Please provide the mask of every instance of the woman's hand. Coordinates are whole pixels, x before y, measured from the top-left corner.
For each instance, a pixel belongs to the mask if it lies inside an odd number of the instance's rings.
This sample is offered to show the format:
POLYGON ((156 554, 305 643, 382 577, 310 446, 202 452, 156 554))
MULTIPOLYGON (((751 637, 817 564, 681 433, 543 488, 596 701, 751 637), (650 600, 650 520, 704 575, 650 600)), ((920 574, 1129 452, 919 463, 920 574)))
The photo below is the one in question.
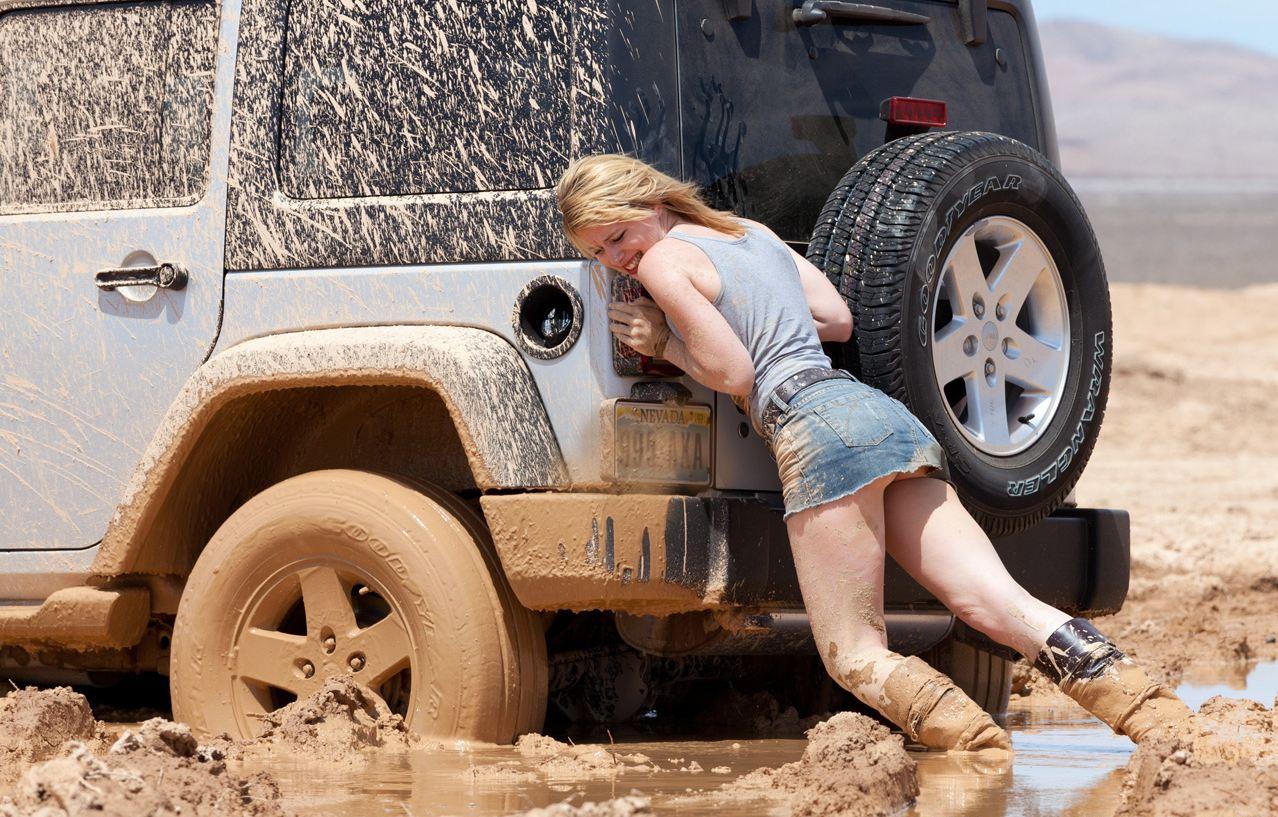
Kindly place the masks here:
POLYGON ((655 302, 645 297, 641 297, 632 302, 613 301, 608 308, 610 331, 628 346, 641 354, 653 357, 661 357, 671 334, 665 318, 665 314, 655 302))

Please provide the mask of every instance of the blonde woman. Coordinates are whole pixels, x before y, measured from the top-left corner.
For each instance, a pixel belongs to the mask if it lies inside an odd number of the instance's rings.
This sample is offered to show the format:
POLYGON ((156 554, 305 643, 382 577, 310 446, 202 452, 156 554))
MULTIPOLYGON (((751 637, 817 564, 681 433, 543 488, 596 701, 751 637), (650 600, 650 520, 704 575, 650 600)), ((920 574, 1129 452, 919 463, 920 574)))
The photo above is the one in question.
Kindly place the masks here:
POLYGON ((1009 735, 948 679, 918 659, 888 651, 883 616, 883 570, 885 552, 967 624, 1030 658, 1072 697, 1111 726, 1134 740, 1190 714, 1188 708, 1161 684, 1153 683, 1093 626, 1035 599, 1008 574, 984 532, 963 508, 951 486, 933 475, 942 464, 939 444, 901 403, 831 367, 820 341, 848 341, 854 328, 846 303, 825 277, 763 225, 708 208, 692 187, 627 156, 599 155, 574 161, 556 187, 567 236, 581 252, 619 274, 636 277, 653 299, 609 306, 610 331, 637 351, 669 360, 698 382, 748 404, 750 418, 774 455, 783 487, 786 525, 804 601, 824 664, 834 680, 928 748, 951 750, 1011 749, 1009 735))

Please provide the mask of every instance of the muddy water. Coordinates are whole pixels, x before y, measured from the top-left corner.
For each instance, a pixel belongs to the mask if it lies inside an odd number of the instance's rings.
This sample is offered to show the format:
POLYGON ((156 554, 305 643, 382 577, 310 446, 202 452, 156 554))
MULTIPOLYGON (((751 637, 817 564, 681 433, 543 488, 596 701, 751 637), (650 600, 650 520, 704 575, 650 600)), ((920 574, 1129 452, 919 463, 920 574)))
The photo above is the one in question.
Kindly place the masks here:
MULTIPOLYGON (((533 762, 508 747, 462 747, 397 756, 376 755, 336 772, 297 760, 273 760, 269 765, 286 797, 285 805, 307 815, 341 817, 360 815, 503 815, 557 802, 607 799, 636 789, 652 797, 657 814, 700 815, 756 815, 768 813, 763 804, 687 797, 716 787, 760 766, 776 766, 799 758, 805 745, 803 740, 655 740, 615 734, 617 753, 644 753, 662 770, 582 779, 546 779, 530 773, 533 762), (479 776, 470 770, 485 767, 479 776)), ((1047 817, 1089 817, 1112 814, 1121 790, 1121 771, 1133 747, 1075 707, 1014 707, 1007 724, 1013 736, 1016 757, 1010 765, 981 763, 930 753, 912 753, 919 764, 920 796, 909 817, 938 815, 1047 817)), ((1278 693, 1278 662, 1223 671, 1217 668, 1189 674, 1178 691, 1195 710, 1213 694, 1252 698, 1268 705, 1278 693)))

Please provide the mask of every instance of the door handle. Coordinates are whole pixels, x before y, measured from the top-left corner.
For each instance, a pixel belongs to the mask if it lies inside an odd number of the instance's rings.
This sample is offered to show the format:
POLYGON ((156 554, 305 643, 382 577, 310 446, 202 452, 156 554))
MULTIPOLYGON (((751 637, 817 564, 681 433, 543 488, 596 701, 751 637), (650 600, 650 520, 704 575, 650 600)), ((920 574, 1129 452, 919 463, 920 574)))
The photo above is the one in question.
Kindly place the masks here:
POLYGON ((843 0, 805 0, 800 8, 794 9, 792 16, 797 25, 814 25, 825 21, 836 22, 856 22, 895 25, 921 25, 930 22, 930 17, 922 15, 870 4, 847 2, 843 0))
POLYGON ((94 279, 95 285, 100 289, 108 292, 124 286, 154 286, 162 289, 181 290, 187 285, 188 273, 179 266, 169 263, 162 263, 154 266, 102 270, 96 273, 94 279))

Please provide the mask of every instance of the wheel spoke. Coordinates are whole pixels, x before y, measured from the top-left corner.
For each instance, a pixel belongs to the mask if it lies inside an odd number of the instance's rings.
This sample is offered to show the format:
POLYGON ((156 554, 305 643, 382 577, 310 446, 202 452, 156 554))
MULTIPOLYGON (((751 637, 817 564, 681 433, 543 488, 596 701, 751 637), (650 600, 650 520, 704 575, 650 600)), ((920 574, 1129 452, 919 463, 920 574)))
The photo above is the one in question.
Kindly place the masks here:
POLYGON ((1048 393, 1054 383, 1053 373, 1044 366, 1036 366, 1024 356, 1013 360, 1007 360, 1003 362, 1007 381, 1014 383, 1022 388, 1026 392, 1043 395, 1048 393))
POLYGON ((994 382, 992 386, 984 375, 975 378, 977 385, 977 402, 969 409, 969 423, 974 417, 981 436, 988 445, 1005 446, 1010 442, 1010 436, 1006 400, 1006 386, 1001 372, 994 375, 994 382))
POLYGON ((989 284, 996 302, 1006 309, 1008 323, 1014 323, 1031 289, 1045 269, 1045 260, 1035 246, 1022 239, 999 246, 1000 256, 993 268, 989 284))
POLYGON ((241 679, 257 682, 299 694, 306 684, 296 673, 295 662, 306 647, 306 637, 255 628, 249 628, 240 635, 232 654, 231 667, 233 675, 241 679))
POLYGON ((1019 386, 1027 392, 1042 395, 1049 395, 1056 384, 1059 373, 1056 359, 1044 358, 1023 354, 1014 359, 1002 360, 1007 380, 1019 386))
POLYGON ((349 636, 358 629, 348 590, 343 584, 333 568, 324 566, 304 570, 299 573, 307 626, 308 637, 318 640, 322 629, 327 627, 340 636, 349 636))
POLYGON ((348 642, 352 651, 363 653, 364 664, 362 669, 356 672, 357 679, 370 686, 379 685, 410 664, 412 648, 408 633, 398 615, 392 612, 380 621, 362 630, 348 642))
POLYGON ((1002 360, 1008 379, 1029 391, 1042 394, 1049 394, 1055 387, 1065 364, 1066 352, 1045 343, 1034 336, 1015 327, 1008 335, 1016 350, 1016 357, 1002 360))
POLYGON ((936 333, 934 340, 933 355, 934 366, 939 384, 943 387, 955 379, 973 374, 977 365, 976 358, 967 354, 964 349, 964 342, 970 334, 967 326, 968 320, 956 316, 949 324, 936 333))
POLYGON ((955 314, 966 316, 971 314, 973 297, 978 294, 984 299, 989 296, 989 287, 977 251, 974 235, 970 231, 960 236, 951 251, 945 272, 953 284, 951 307, 955 314))

